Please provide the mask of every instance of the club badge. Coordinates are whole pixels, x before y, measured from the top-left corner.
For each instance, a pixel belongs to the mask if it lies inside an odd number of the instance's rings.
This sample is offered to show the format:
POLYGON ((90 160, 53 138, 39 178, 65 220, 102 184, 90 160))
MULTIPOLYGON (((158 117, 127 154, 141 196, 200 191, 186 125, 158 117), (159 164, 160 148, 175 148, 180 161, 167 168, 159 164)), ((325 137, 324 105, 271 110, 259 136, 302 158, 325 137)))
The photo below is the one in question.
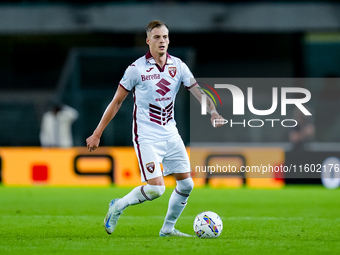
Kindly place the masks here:
POLYGON ((168 70, 171 77, 174 78, 175 77, 177 72, 177 68, 175 67, 169 67, 168 70))
POLYGON ((147 163, 146 166, 147 170, 151 173, 153 173, 155 169, 155 163, 153 162, 149 162, 151 163, 147 163))

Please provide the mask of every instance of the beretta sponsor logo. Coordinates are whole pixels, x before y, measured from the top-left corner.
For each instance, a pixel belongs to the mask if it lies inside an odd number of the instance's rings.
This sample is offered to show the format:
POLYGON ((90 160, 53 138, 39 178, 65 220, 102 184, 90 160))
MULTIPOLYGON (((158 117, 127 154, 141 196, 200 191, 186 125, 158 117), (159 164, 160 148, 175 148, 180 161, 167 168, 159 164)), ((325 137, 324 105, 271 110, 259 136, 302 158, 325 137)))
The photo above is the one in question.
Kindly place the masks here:
POLYGON ((153 80, 160 79, 160 74, 153 74, 151 75, 141 75, 142 81, 149 80, 153 80))

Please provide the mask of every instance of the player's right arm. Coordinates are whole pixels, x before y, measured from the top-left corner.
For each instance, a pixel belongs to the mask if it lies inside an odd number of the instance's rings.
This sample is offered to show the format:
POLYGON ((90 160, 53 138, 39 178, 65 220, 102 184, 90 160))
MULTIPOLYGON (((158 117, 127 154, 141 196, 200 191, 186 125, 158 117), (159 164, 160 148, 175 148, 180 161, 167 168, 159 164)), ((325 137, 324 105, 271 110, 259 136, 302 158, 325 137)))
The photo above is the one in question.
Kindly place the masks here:
MULTIPOLYGON (((181 62, 181 69, 183 74, 183 78, 182 81, 184 85, 185 86, 186 86, 196 99, 202 104, 202 95, 206 93, 201 89, 201 88, 194 78, 193 75, 186 64, 183 62, 181 62)), ((210 97, 206 97, 207 102, 206 103, 207 112, 211 114, 211 122, 214 128, 215 127, 219 127, 225 124, 224 119, 221 115, 219 115, 217 111, 213 102, 210 97)))
POLYGON ((87 147, 90 152, 96 149, 99 145, 101 136, 104 130, 109 123, 115 116, 120 108, 123 102, 127 96, 129 92, 122 87, 123 86, 118 86, 118 88, 114 96, 114 97, 107 107, 98 125, 91 136, 86 139, 87 147))

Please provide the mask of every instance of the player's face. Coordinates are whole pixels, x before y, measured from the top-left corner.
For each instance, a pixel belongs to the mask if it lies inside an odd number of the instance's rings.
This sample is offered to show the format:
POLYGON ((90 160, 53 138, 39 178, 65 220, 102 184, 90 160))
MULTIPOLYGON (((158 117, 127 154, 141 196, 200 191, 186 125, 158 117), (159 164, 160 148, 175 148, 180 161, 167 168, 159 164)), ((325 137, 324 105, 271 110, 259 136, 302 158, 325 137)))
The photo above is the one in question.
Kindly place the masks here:
POLYGON ((162 27, 152 29, 148 34, 147 40, 146 41, 149 46, 151 54, 153 54, 164 55, 167 51, 169 43, 169 33, 168 29, 164 26, 160 26, 162 27))

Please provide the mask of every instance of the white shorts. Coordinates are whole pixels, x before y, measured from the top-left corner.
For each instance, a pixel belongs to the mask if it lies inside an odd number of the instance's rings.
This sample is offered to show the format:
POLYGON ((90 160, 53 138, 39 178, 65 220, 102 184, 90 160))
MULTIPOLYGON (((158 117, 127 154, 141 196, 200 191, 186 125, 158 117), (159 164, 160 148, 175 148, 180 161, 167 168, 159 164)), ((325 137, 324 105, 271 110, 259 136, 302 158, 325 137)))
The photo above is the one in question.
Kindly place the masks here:
POLYGON ((161 176, 166 176, 175 173, 184 173, 191 172, 190 164, 188 155, 184 144, 180 136, 176 136, 169 140, 153 143, 138 144, 134 144, 135 150, 138 160, 140 168, 141 174, 141 178, 142 182, 161 176), (163 166, 163 174, 161 168, 161 162, 163 166))

